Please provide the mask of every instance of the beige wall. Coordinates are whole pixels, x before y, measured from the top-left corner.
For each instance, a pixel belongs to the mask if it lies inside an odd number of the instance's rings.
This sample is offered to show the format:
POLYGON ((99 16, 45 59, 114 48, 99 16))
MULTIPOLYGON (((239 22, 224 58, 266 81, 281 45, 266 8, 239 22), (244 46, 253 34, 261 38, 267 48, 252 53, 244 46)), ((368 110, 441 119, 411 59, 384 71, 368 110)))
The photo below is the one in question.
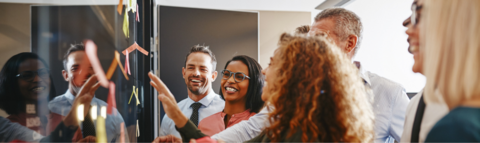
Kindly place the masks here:
POLYGON ((277 43, 282 32, 293 32, 298 27, 302 25, 311 25, 311 12, 296 12, 274 11, 260 11, 260 43, 259 62, 262 68, 266 68, 274 51, 277 47, 277 43))
MULTIPOLYGON (((18 4, 4 3, 0 3, 0 69, 4 65, 7 60, 14 55, 23 52, 29 52, 30 50, 30 8, 30 4, 18 4)), ((0 116, 6 117, 8 115, 0 109, 0 116)))

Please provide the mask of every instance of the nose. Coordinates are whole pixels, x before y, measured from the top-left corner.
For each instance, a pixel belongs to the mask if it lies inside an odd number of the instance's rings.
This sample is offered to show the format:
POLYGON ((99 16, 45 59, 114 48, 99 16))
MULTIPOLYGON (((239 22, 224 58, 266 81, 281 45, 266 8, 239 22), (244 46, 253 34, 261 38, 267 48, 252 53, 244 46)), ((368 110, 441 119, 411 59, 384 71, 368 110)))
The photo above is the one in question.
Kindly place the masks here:
POLYGON ((234 78, 234 75, 230 76, 227 80, 228 83, 235 83, 236 82, 234 78))
POLYGON ((40 76, 37 74, 36 74, 33 79, 32 82, 38 82, 42 80, 40 76))
POLYGON ((200 74, 200 73, 199 69, 196 69, 194 73, 194 76, 199 76, 200 74))

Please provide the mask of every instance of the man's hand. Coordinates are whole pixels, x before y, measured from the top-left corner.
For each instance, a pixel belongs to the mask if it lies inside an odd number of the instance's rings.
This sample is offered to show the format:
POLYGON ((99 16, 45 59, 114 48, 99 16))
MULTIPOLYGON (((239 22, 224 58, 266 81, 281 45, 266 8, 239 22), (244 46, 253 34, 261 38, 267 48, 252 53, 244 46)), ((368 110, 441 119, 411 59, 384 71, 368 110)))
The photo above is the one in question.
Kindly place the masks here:
POLYGON ((158 137, 151 143, 182 143, 182 139, 178 138, 173 135, 169 135, 165 136, 158 137))
POLYGON ((80 91, 76 96, 71 109, 70 111, 64 119, 63 121, 65 125, 65 126, 69 127, 70 126, 75 126, 75 127, 79 125, 79 122, 77 116, 77 109, 79 105, 83 104, 84 106, 84 117, 88 112, 90 107, 90 103, 93 97, 96 90, 98 89, 99 85, 97 82, 97 77, 93 75, 87 81, 82 87, 80 91))
POLYGON ((157 76, 150 72, 149 71, 149 76, 152 81, 149 83, 159 92, 158 99, 164 104, 162 104, 167 115, 169 117, 173 120, 175 124, 178 128, 182 128, 187 122, 189 120, 181 111, 178 106, 174 96, 172 94, 167 87, 157 76))

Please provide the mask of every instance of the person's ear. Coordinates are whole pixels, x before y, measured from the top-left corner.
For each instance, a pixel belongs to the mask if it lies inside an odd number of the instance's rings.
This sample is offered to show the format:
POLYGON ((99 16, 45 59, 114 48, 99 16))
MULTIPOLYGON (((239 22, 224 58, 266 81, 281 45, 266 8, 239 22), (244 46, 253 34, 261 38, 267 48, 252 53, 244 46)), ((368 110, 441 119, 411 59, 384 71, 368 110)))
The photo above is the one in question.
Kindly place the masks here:
POLYGON ((182 67, 182 76, 185 80, 185 76, 184 78, 185 74, 185 67, 182 67))
POLYGON ((346 53, 351 53, 355 48, 357 44, 358 37, 355 35, 349 35, 347 40, 347 44, 345 50, 348 52, 346 53))
POLYGON ((68 79, 69 77, 68 72, 64 70, 62 70, 62 75, 65 81, 70 81, 68 79))
POLYGON ((212 82, 216 80, 218 73, 217 71, 213 71, 212 76, 212 82))

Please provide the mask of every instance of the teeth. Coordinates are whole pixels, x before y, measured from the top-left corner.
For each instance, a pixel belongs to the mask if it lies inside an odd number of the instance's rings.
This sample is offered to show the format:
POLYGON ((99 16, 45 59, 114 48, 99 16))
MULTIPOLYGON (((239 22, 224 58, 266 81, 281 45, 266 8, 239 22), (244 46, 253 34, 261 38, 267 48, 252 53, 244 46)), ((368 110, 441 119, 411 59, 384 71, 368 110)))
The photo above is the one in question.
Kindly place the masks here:
POLYGON ((197 82, 198 83, 202 81, 198 80, 192 80, 192 82, 197 82))
POLYGON ((42 87, 36 87, 38 88, 34 88, 33 91, 42 91, 46 88, 42 87))
POLYGON ((228 87, 226 87, 226 90, 229 91, 234 91, 232 92, 238 91, 234 88, 228 87))

